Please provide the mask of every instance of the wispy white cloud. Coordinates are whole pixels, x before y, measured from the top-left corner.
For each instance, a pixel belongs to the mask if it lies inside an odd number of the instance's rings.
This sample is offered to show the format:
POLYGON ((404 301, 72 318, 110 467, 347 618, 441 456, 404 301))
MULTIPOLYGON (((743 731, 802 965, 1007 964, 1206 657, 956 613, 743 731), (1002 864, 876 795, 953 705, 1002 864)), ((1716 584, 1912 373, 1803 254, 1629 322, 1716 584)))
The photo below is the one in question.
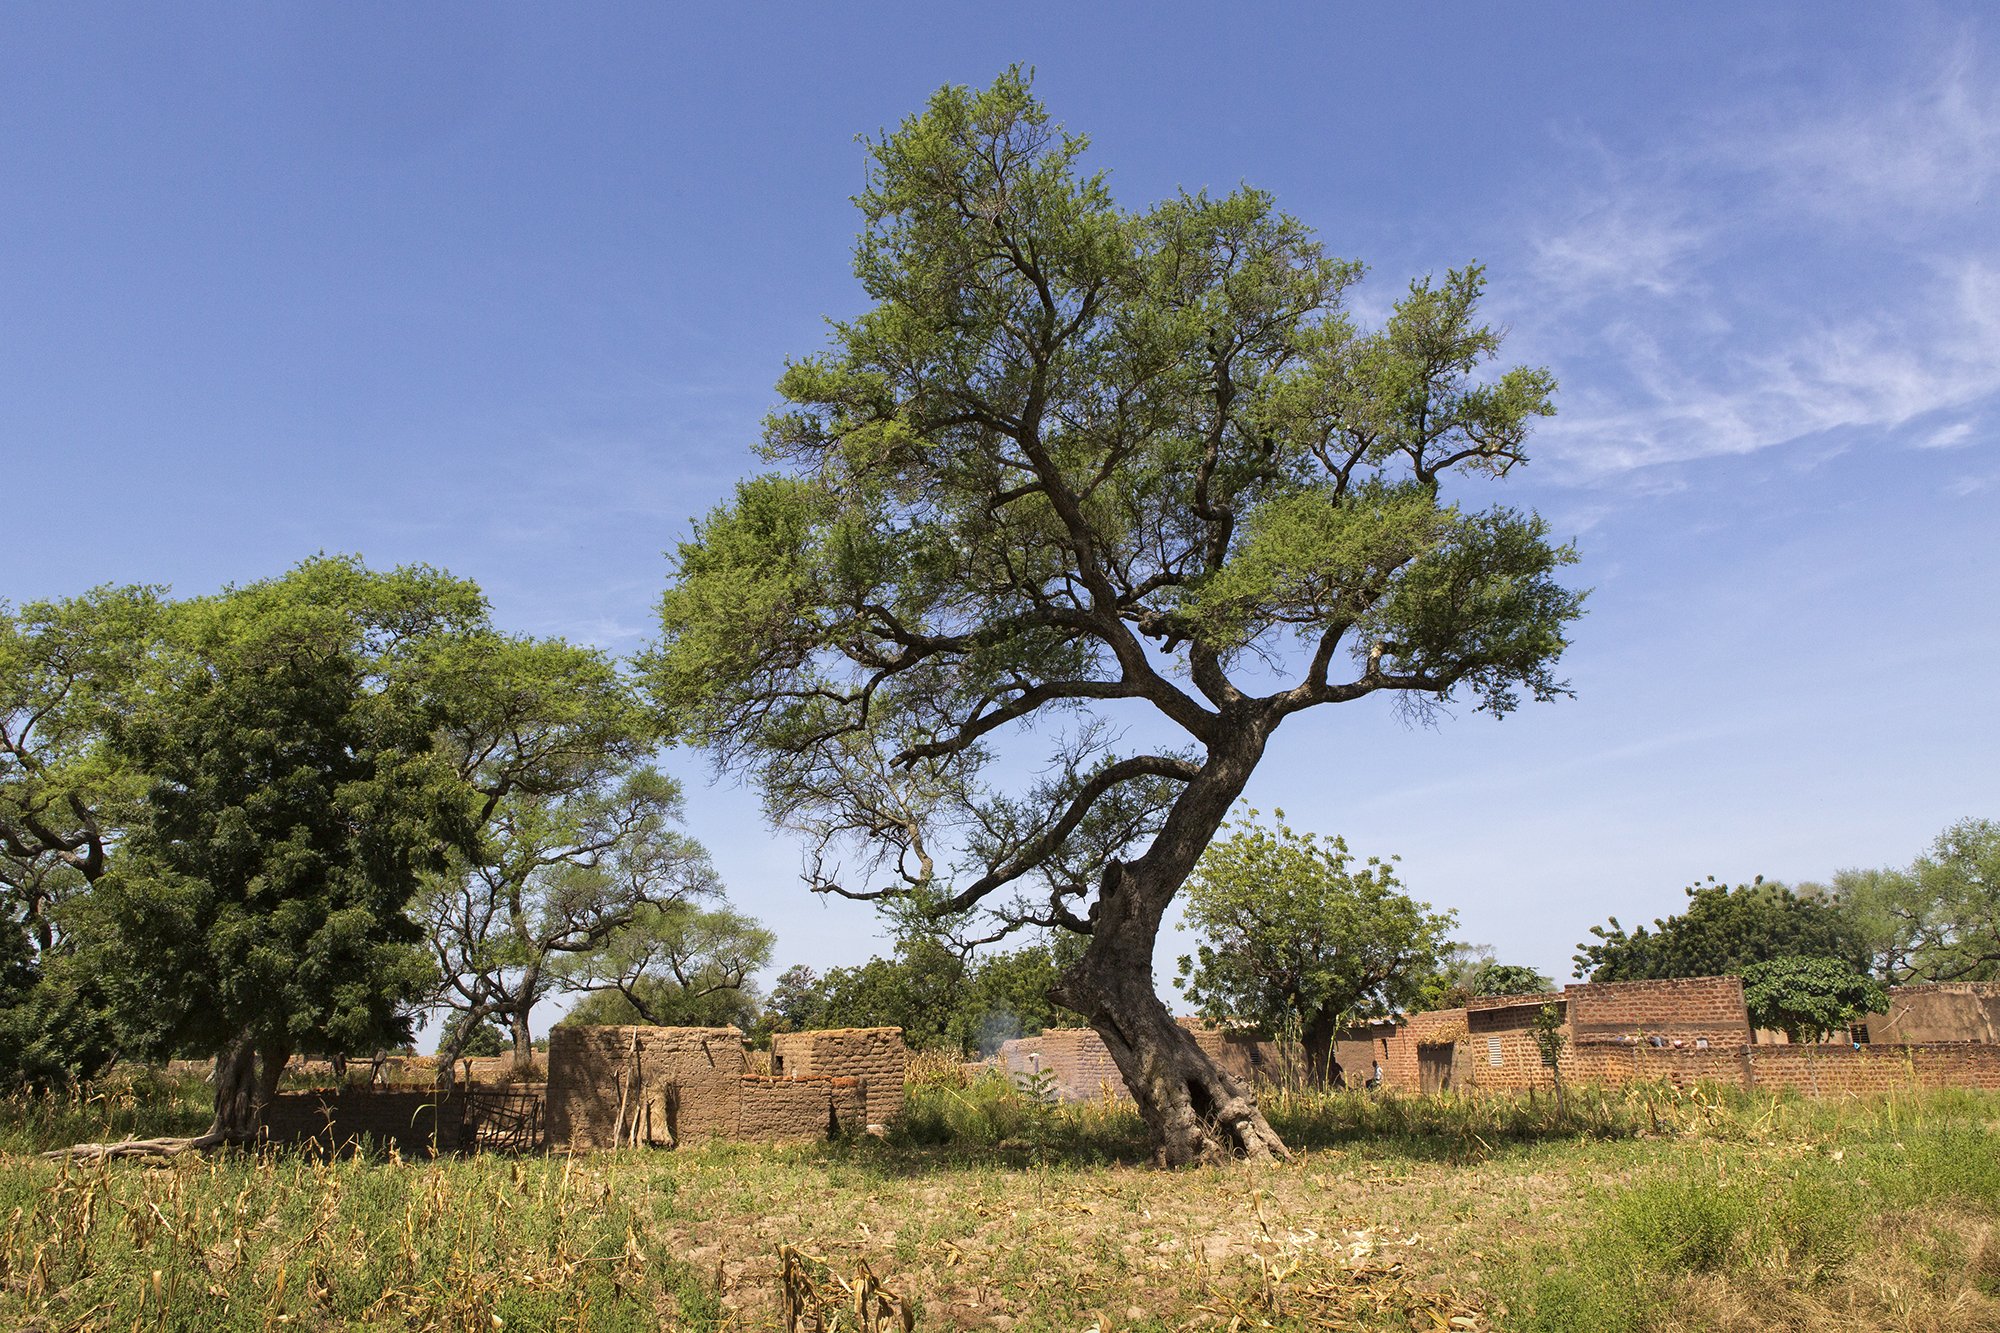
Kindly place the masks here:
POLYGON ((1787 196, 1833 219, 1858 219, 1865 224, 1881 214, 1942 214, 1979 206, 2000 176, 2000 90, 1970 39, 1961 38, 1936 60, 1936 69, 1899 95, 1826 108, 1804 108, 1797 121, 1735 143, 1736 154, 1748 169, 1772 173, 1787 196))
POLYGON ((1590 176, 1528 228, 1526 300, 1507 314, 1567 386, 1562 415, 1545 431, 1542 452, 1573 482, 1628 484, 1634 470, 1749 453, 1841 432, 1929 433, 1904 442, 1937 449, 1967 443, 1974 431, 1964 416, 2000 392, 2000 211, 1991 188, 2000 181, 2000 98, 1981 53, 1962 42, 1929 57, 1919 78, 1895 74, 1817 106, 1789 105, 1781 123, 1768 110, 1731 109, 1639 151, 1592 153, 1590 176))
POLYGON ((1898 429, 1934 412, 1968 407, 2000 391, 2000 343, 1994 327, 2000 316, 2000 272, 1970 262, 1955 275, 1944 275, 1926 290, 1910 294, 1914 308, 1792 330, 1770 348, 1718 361, 1695 349, 1669 349, 1652 337, 1630 336, 1609 381, 1586 386, 1545 434, 1550 452, 1588 479, 1659 464, 1754 452, 1843 429, 1898 429))
POLYGON ((1707 239, 1703 230, 1677 218, 1663 215, 1666 206, 1658 201, 1606 198, 1585 207, 1587 211, 1533 237, 1529 271, 1546 294, 1556 295, 1564 305, 1634 291, 1665 297, 1681 295, 1689 278, 1689 263, 1707 239))
POLYGON ((1915 447, 1926 449, 1948 449, 1962 447, 1972 442, 1973 432, 1972 422, 1960 421, 1945 426, 1918 440, 1912 442, 1915 447))

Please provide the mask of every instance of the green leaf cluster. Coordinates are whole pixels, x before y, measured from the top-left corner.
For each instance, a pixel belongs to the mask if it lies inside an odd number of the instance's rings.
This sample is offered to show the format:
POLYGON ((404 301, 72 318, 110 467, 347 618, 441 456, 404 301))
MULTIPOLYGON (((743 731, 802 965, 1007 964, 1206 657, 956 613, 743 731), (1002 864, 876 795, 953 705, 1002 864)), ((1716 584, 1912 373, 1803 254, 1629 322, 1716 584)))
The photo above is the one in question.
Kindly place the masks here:
POLYGON ((1752 1026, 1784 1032, 1795 1043, 1822 1042, 1834 1031, 1845 1028, 1861 1015, 1888 1012, 1888 993, 1878 982, 1836 958, 1783 956, 1752 964, 1742 970, 1745 1000, 1752 1026))
POLYGON ((1876 972, 1887 980, 1902 983, 2000 980, 2000 821, 1966 818, 1942 830, 1930 849, 1906 867, 1842 871, 1833 878, 1833 892, 1870 941, 1876 972))

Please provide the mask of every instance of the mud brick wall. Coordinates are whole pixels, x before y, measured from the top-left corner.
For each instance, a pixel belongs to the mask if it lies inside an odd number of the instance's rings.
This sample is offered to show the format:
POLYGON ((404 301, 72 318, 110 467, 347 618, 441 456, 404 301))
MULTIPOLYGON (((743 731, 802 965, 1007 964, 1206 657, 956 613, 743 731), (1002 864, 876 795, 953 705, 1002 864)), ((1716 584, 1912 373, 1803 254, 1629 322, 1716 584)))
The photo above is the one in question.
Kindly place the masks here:
POLYGON ((863 1085, 859 1079, 828 1077, 778 1077, 750 1075, 740 1079, 739 1135, 745 1139, 764 1141, 825 1139, 835 1132, 858 1133, 868 1121, 863 1085))
POLYGON ((1573 1036, 1578 1041, 1599 1037, 1658 1036, 1669 1041, 1677 1038, 1690 1045, 1704 1036, 1712 1048, 1740 1048, 1751 1044, 1751 1034, 1739 976, 1571 985, 1563 992, 1573 1036))
POLYGON ((887 1124, 902 1114, 908 1055, 900 1027, 875 1028, 835 1029, 776 1034, 772 1039, 770 1072, 775 1076, 835 1077, 859 1080, 864 1089, 867 1123, 887 1124))
POLYGON ((1461 1064, 1466 1086, 1492 1090, 1521 1090, 1553 1086, 1553 1075, 1543 1062, 1534 1034, 1534 1022, 1548 997, 1536 997, 1529 1003, 1520 1003, 1517 997, 1505 1003, 1470 1001, 1467 1007, 1467 1032, 1461 1064))
POLYGON ((2000 1042, 2000 983, 1946 983, 1892 987, 1889 992, 1889 1008, 1887 1014, 1869 1015, 1863 1019, 1869 1043, 2000 1042))
POLYGON ((1656 1047, 1646 1043, 1595 1038, 1574 1044, 1564 1054, 1562 1065, 1564 1079, 1574 1083, 1596 1083, 1615 1087, 1637 1082, 1661 1082, 1684 1089, 1705 1081, 1733 1087, 1753 1087, 1750 1064, 1754 1047, 1656 1047))
POLYGON ((1278 1081, 1291 1067, 1299 1067, 1302 1053, 1249 1028, 1225 1028, 1201 1018, 1183 1017, 1176 1020, 1195 1040, 1198 1046, 1228 1074, 1246 1084, 1278 1081))
POLYGON ((1016 1039, 1003 1043, 999 1055, 1000 1066, 1014 1076, 1042 1072, 1052 1076, 1055 1095, 1062 1101, 1085 1101, 1107 1096, 1128 1101, 1130 1096, 1121 1074, 1099 1035, 1090 1028, 1048 1029, 1037 1037, 1016 1039))
POLYGON ((1750 1064, 1756 1087, 1763 1089, 1787 1088, 1809 1094, 1840 1096, 1917 1089, 1966 1088, 2000 1090, 2000 1046, 1977 1042, 1941 1042, 1904 1045, 1758 1047, 1751 1055, 1750 1064))
POLYGON ((1400 1029, 1398 1024, 1386 1019, 1344 1028, 1338 1035, 1335 1050, 1349 1086, 1360 1087, 1372 1076, 1374 1067, 1378 1063, 1384 1066, 1384 1085, 1387 1085, 1388 1043, 1396 1039, 1400 1029))
POLYGON ((280 1093, 263 1109, 262 1130, 270 1142, 286 1144, 314 1144, 326 1152, 352 1152, 364 1138, 413 1158, 458 1151, 464 1147, 465 1108, 461 1098, 416 1091, 399 1092, 352 1088, 331 1092, 280 1093))
POLYGON ((661 1143, 737 1135, 745 1059, 741 1032, 734 1028, 592 1027, 559 1026, 551 1032, 547 1102, 548 1141, 552 1147, 603 1148, 616 1146, 622 1091, 628 1127, 636 1117, 643 1121, 640 1141, 661 1143))
POLYGON ((530 1083, 545 1082, 547 1077, 547 1056, 541 1052, 535 1052, 528 1073, 516 1075, 514 1058, 511 1053, 493 1057, 474 1057, 458 1061, 458 1071, 470 1083, 486 1085, 519 1082, 530 1083))
POLYGON ((1382 1043, 1383 1087, 1414 1092, 1421 1088, 1418 1046, 1449 1046, 1453 1048, 1452 1087, 1463 1087, 1462 1059, 1464 1042, 1468 1032, 1466 1009, 1456 1008, 1409 1015, 1403 1025, 1382 1043))

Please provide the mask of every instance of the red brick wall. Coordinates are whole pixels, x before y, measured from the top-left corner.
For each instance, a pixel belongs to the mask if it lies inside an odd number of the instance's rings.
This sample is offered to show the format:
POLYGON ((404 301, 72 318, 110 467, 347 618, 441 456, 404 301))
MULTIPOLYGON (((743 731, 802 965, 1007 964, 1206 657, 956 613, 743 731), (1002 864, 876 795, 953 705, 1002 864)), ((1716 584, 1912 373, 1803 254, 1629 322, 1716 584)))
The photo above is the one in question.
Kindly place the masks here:
POLYGON ((2000 1089, 2000 1046, 1969 1042, 1896 1045, 1758 1047, 1751 1053, 1751 1069, 1757 1088, 1788 1088, 1824 1096, 1847 1095, 1898 1090, 1956 1088, 2000 1089))
POLYGON ((1678 1038, 1689 1044, 1704 1036, 1713 1048, 1739 1048, 1750 1044, 1751 1033, 1744 1004, 1740 977, 1710 977, 1686 979, 1571 985, 1562 994, 1569 1007, 1569 1022, 1576 1041, 1599 1037, 1658 1036, 1671 1040, 1678 1038))
POLYGON ((1541 1004, 1467 1009, 1468 1032, 1460 1065, 1466 1086, 1492 1090, 1520 1090, 1552 1086, 1553 1076, 1542 1061, 1533 1026, 1541 1004))

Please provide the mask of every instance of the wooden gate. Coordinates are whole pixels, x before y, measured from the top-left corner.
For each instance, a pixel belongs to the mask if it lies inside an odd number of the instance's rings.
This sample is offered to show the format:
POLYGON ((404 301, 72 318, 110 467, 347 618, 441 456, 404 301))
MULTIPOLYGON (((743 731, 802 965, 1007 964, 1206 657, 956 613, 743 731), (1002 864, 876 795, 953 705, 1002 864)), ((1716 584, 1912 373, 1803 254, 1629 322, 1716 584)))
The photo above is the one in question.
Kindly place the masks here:
POLYGON ((543 1145, 543 1112, 546 1088, 538 1083, 484 1087, 470 1087, 465 1090, 466 1146, 469 1151, 537 1152, 543 1145))

